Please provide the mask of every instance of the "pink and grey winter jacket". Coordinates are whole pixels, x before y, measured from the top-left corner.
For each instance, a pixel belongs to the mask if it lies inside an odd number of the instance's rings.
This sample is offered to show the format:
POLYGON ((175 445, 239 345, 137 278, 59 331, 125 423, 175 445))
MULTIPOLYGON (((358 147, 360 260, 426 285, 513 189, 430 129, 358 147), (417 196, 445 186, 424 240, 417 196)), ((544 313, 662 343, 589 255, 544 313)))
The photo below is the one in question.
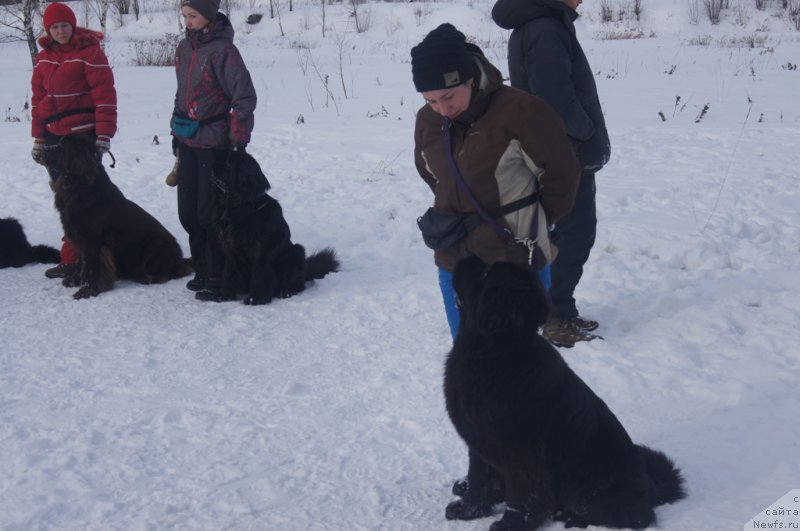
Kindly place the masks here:
POLYGON ((238 50, 233 42, 234 31, 227 17, 220 13, 211 27, 198 31, 187 30, 186 36, 178 45, 175 57, 177 89, 173 114, 194 120, 204 120, 228 113, 230 117, 202 126, 192 138, 183 138, 172 132, 180 141, 191 147, 224 149, 234 146, 246 146, 249 142, 254 123, 254 112, 257 101, 256 92, 249 73, 238 50))

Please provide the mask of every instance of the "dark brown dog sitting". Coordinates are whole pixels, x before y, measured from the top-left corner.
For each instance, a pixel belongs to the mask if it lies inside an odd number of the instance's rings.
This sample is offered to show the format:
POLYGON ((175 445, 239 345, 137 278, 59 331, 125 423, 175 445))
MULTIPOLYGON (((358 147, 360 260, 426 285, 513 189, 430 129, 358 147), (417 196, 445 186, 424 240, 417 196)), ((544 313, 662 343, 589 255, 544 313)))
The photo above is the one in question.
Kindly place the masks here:
POLYGON ((274 298, 286 298, 303 291, 307 283, 338 270, 339 264, 333 249, 326 248, 307 257, 304 246, 291 241, 290 228, 284 217, 279 202, 267 193, 270 186, 257 161, 247 153, 240 152, 232 155, 228 165, 220 172, 216 181, 217 195, 216 224, 225 255, 225 261, 221 289, 216 293, 211 292, 201 300, 223 301, 236 299, 243 294, 243 303, 251 305, 267 304, 274 298))
POLYGON ((99 158, 93 138, 85 135, 71 135, 63 138, 58 146, 47 152, 46 165, 57 170, 60 175, 54 186, 56 208, 60 214, 65 235, 77 248, 79 259, 79 274, 64 279, 63 284, 69 287, 81 287, 73 296, 77 299, 91 297, 112 289, 117 278, 130 279, 143 284, 160 283, 187 275, 192 271, 190 261, 184 260, 181 249, 174 237, 151 215, 135 203, 127 199, 109 177, 99 158))

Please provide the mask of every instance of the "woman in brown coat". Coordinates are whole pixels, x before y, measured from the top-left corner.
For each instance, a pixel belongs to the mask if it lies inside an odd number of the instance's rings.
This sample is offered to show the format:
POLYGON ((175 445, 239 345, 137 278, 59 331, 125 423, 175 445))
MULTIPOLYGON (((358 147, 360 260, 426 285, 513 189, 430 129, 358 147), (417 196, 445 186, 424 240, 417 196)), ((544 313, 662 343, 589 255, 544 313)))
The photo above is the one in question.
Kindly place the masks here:
POLYGON ((547 227, 572 209, 580 174, 580 167, 561 120, 549 106, 537 97, 502 84, 502 75, 486 58, 477 46, 467 43, 464 34, 449 24, 443 24, 427 35, 423 41, 411 50, 414 85, 427 102, 417 113, 415 133, 415 162, 420 175, 434 193, 434 207, 443 212, 459 214, 473 213, 478 210, 460 188, 450 168, 449 156, 478 205, 487 213, 503 212, 494 218, 494 226, 484 220, 461 241, 450 247, 436 250, 434 256, 448 320, 453 337, 457 335, 459 317, 452 287, 452 272, 458 260, 472 253, 488 264, 498 261, 530 263, 531 250, 527 245, 536 241, 543 260, 540 276, 547 287, 548 267, 554 253, 547 240, 547 227), (508 239, 497 228, 509 230, 514 238, 508 239), (538 226, 537 234, 530 234, 533 226, 538 226))

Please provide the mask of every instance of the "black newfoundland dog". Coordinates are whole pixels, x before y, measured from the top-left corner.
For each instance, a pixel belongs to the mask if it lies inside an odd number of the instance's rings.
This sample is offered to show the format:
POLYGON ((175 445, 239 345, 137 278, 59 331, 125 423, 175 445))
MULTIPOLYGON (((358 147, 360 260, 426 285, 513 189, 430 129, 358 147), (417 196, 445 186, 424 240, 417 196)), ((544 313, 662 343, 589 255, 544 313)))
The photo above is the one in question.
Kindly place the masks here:
POLYGON ((76 276, 64 278, 64 286, 81 288, 73 295, 77 299, 87 298, 112 289, 117 278, 130 279, 143 284, 162 283, 191 273, 191 263, 183 258, 181 249, 174 237, 151 215, 135 203, 127 199, 109 177, 98 156, 94 140, 86 135, 71 135, 63 138, 58 146, 46 154, 46 165, 57 169, 61 173, 54 186, 56 208, 60 214, 65 235, 77 248, 79 259, 79 272, 76 276))
POLYGON ((307 257, 303 246, 292 242, 289 226, 283 216, 280 204, 267 193, 271 186, 256 160, 246 152, 233 153, 230 161, 216 176, 217 196, 216 222, 225 256, 221 290, 217 293, 209 293, 208 300, 225 301, 244 295, 243 303, 251 305, 267 304, 274 298, 287 298, 304 290, 307 282, 318 279, 338 270, 339 264, 333 249, 328 247, 307 257))
POLYGON ((686 497, 680 472, 665 454, 634 443, 613 412, 569 367, 556 349, 536 331, 547 319, 548 301, 531 269, 501 262, 488 267, 475 256, 461 261, 455 268, 453 282, 461 310, 461 328, 445 365, 444 388, 447 410, 456 430, 468 446, 470 462, 467 480, 455 484, 453 491, 463 497, 447 505, 447 519, 471 519, 492 515, 493 504, 506 501, 504 516, 490 527, 491 531, 524 531, 537 529, 551 519, 562 521, 567 528, 594 525, 621 528, 646 528, 655 521, 654 507, 686 497))
POLYGON ((19 221, 13 218, 1 218, 0 223, 0 268, 19 267, 32 263, 58 263, 60 259, 60 252, 55 248, 44 245, 31 246, 19 221))

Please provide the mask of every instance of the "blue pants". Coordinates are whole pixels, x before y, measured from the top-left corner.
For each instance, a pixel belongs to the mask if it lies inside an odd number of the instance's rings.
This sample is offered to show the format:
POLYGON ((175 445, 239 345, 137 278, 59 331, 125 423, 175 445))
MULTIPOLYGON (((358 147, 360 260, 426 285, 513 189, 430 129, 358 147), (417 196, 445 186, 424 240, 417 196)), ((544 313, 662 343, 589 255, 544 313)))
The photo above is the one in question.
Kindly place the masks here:
MULTIPOLYGON (((443 299, 446 316, 453 340, 455 340, 459 329, 460 315, 456 300, 455 293, 452 284, 452 273, 443 269, 438 268, 439 284, 443 299)), ((551 285, 551 269, 549 264, 539 271, 539 277, 542 287, 549 292, 551 285)))

